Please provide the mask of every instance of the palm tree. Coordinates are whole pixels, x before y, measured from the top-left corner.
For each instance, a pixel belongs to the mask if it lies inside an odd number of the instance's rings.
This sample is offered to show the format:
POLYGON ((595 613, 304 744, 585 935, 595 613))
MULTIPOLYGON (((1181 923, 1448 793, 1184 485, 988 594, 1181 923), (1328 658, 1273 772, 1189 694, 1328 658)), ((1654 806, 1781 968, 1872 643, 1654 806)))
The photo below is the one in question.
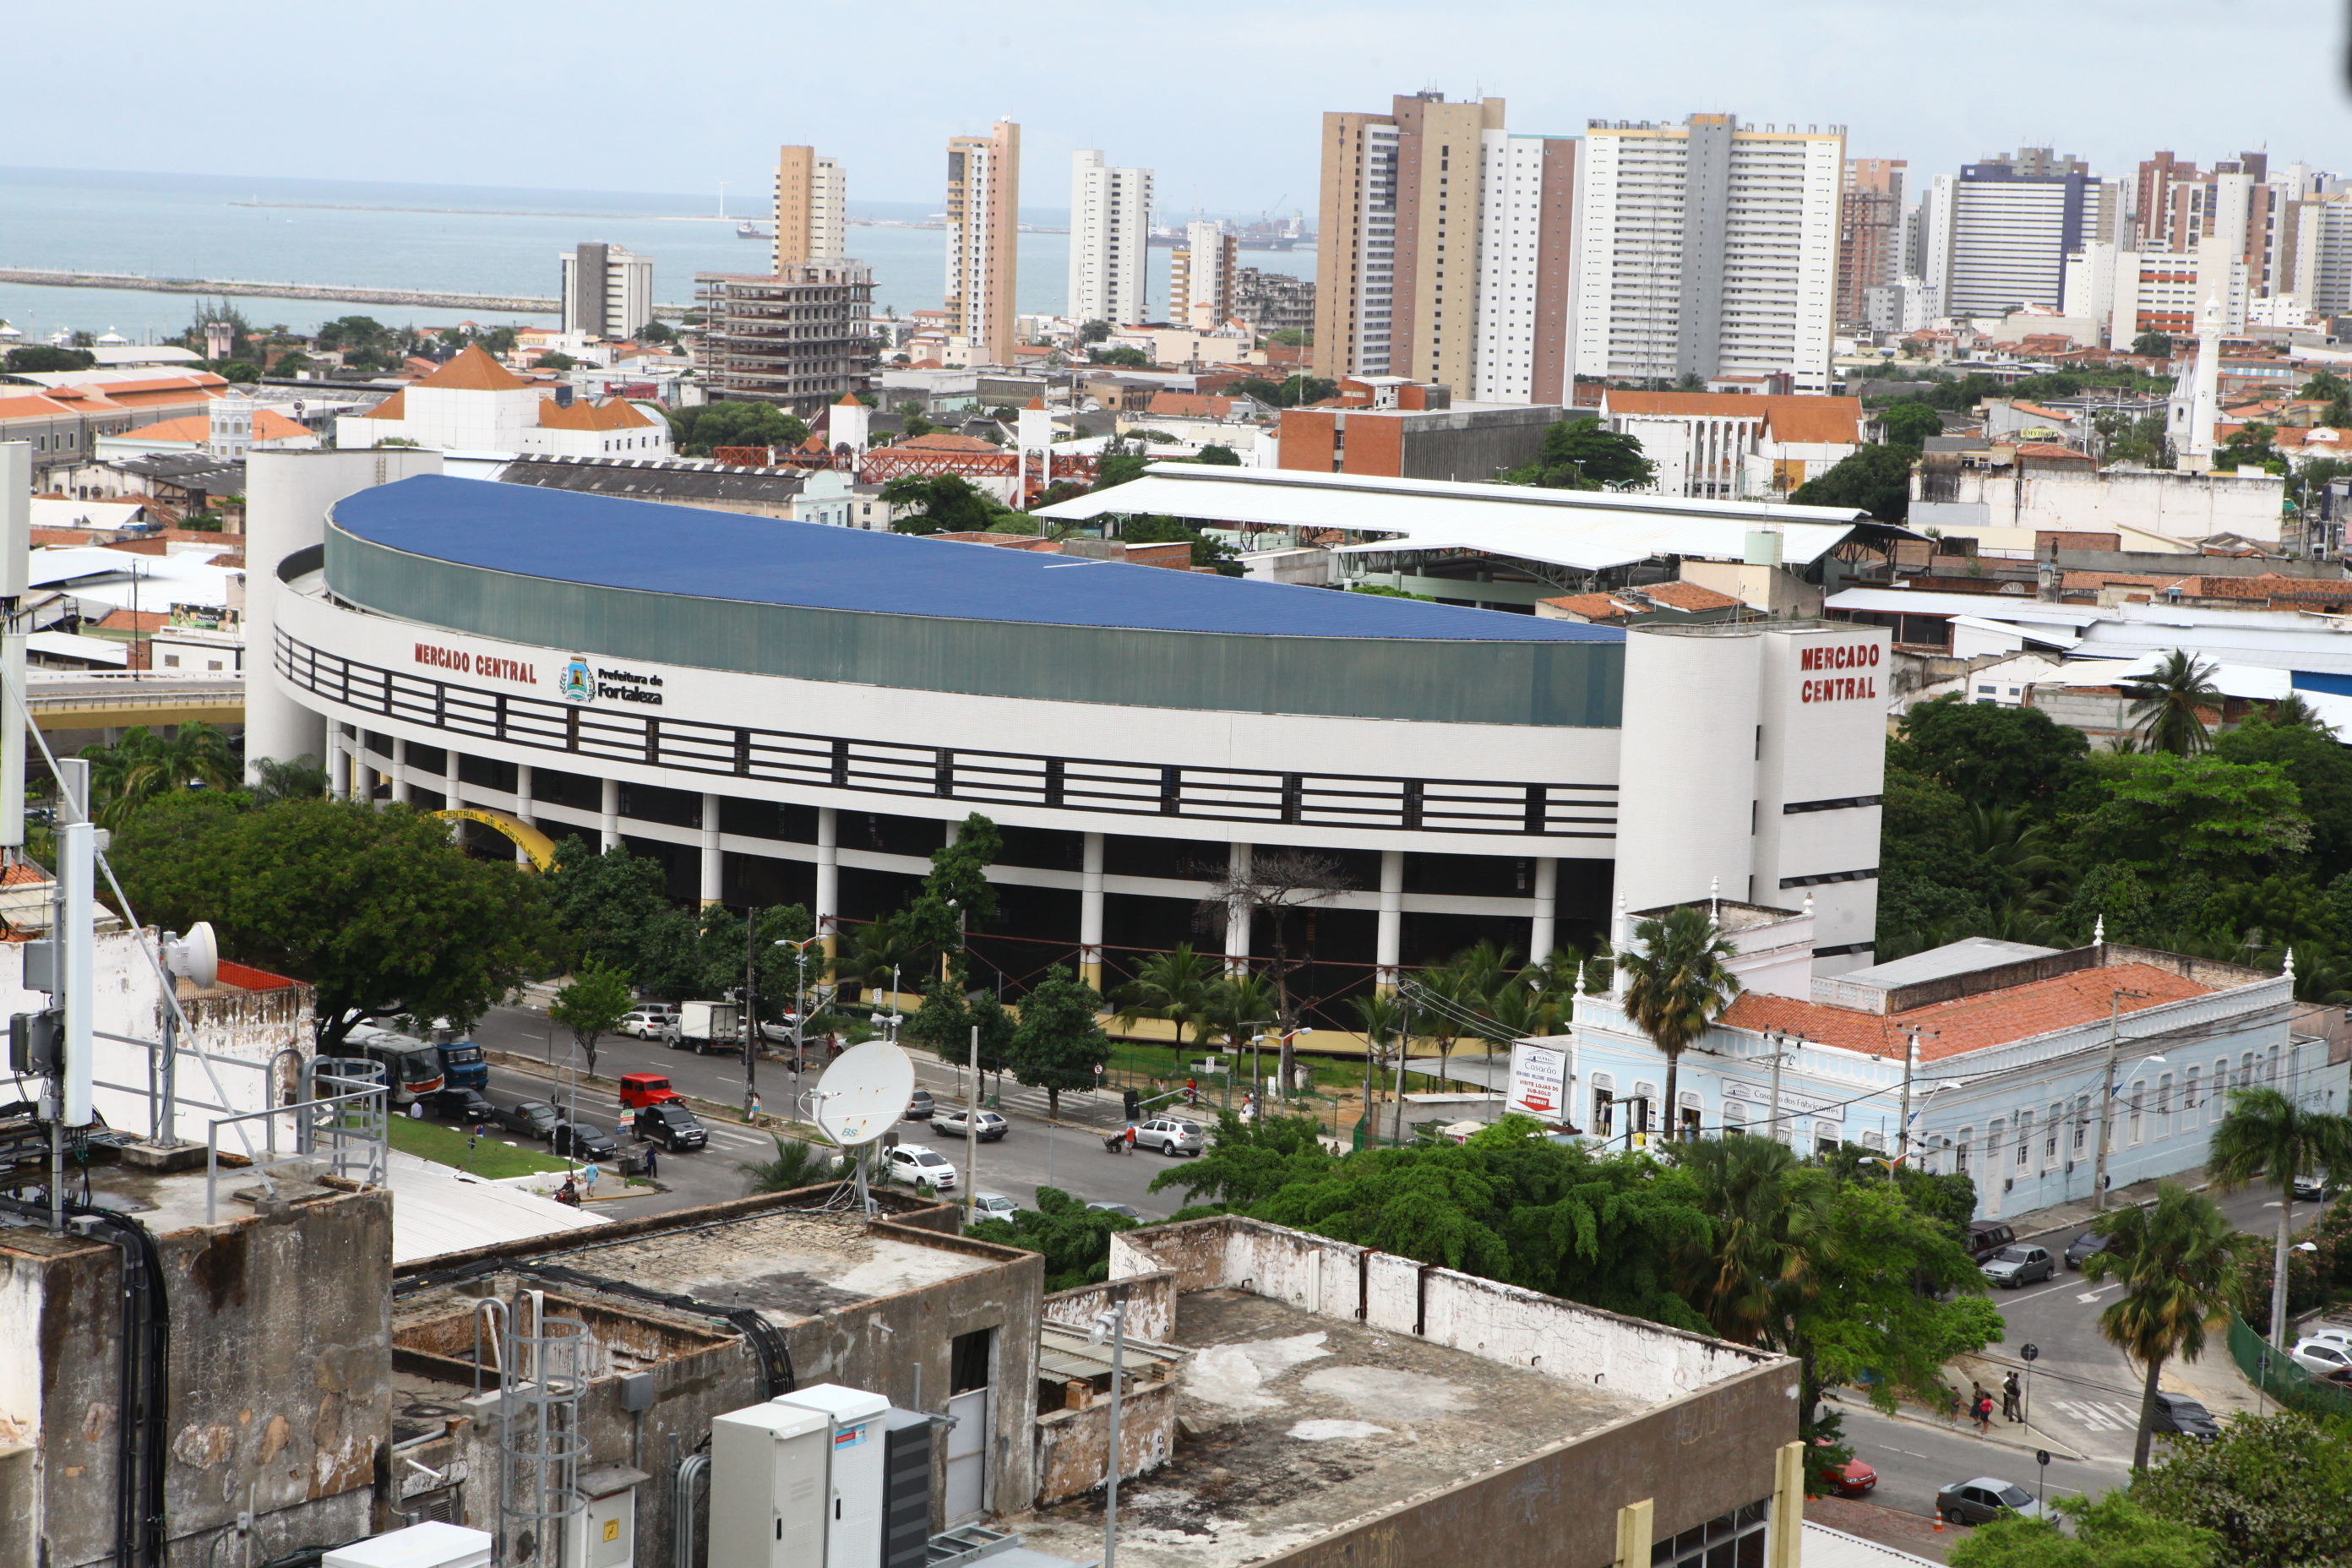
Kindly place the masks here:
POLYGON ((2105 1250, 2084 1258, 2083 1271, 2095 1283, 2113 1275, 2125 1286, 2124 1293, 2102 1312, 2098 1325, 2104 1337, 2147 1368, 2133 1463, 2136 1470, 2146 1468, 2151 1445, 2156 1398, 2162 1366, 2169 1359, 2197 1360, 2204 1349, 2206 1330, 2237 1308, 2242 1284, 2241 1262, 2245 1242, 2210 1198, 2172 1183, 2162 1183, 2154 1204, 2112 1211, 2095 1221, 2094 1231, 2106 1238, 2105 1250))
POLYGON ((919 955, 894 921, 887 917, 855 927, 845 946, 839 946, 835 966, 837 978, 852 982, 863 991, 874 992, 891 983, 895 972, 913 971, 919 955))
POLYGON ((90 745, 79 754, 89 761, 93 793, 104 802, 93 815, 103 826, 119 826, 147 802, 186 787, 234 788, 242 771, 222 731, 198 721, 178 726, 172 737, 160 736, 142 726, 131 726, 113 746, 90 745))
POLYGON ((2126 690, 2134 700, 2129 712, 2148 749, 2186 756, 2203 752, 2210 744, 2201 710, 2221 708, 2222 696, 2213 683, 2216 666, 2176 648, 2150 673, 2129 681, 2126 690))
POLYGON ((737 1167, 748 1176, 747 1195, 791 1191, 845 1179, 850 1172, 850 1162, 837 1151, 777 1134, 774 1138, 777 1155, 772 1160, 743 1163, 737 1167))
POLYGON ((1683 1292, 1720 1336, 1746 1345, 1761 1342, 1796 1297, 1807 1290, 1808 1258, 1802 1242, 1822 1205, 1818 1191, 1792 1192, 1790 1179, 1801 1163, 1791 1148, 1768 1137, 1694 1140, 1675 1148, 1674 1162, 1696 1181, 1699 1207, 1712 1223, 1706 1245, 1686 1247, 1681 1264, 1683 1292))
POLYGON ((1183 1071, 1186 1028, 1198 1026, 1211 1009, 1222 961, 1205 958, 1187 943, 1179 943, 1171 952, 1153 956, 1139 968, 1136 979, 1119 991, 1118 1019, 1124 1026, 1146 1016, 1168 1020, 1175 1025, 1176 1071, 1183 1071))
MULTIPOLYGON (((1351 997, 1351 1004, 1361 1024, 1367 1045, 1363 1108, 1360 1120, 1366 1132, 1365 1144, 1369 1148, 1370 1135, 1377 1131, 1373 1105, 1377 1084, 1376 1072, 1391 1059, 1391 1041, 1395 1042, 1401 1085, 1402 1063, 1409 1038, 1403 1032, 1403 1008, 1393 995, 1372 993, 1351 997)), ((1401 1136, 1402 1110, 1398 1111, 1401 1136)))
POLYGON ((2287 697, 2270 705, 2269 719, 2273 725, 2279 728, 2295 727, 2311 729, 2331 739, 2336 739, 2336 731, 2301 694, 2291 692, 2287 697))
POLYGON ((1727 966, 1737 953, 1703 905, 1690 904, 1673 909, 1663 918, 1638 921, 1633 935, 1640 951, 1621 953, 1616 961, 1627 978, 1624 1008, 1629 1020, 1655 1044, 1667 1059, 1664 1126, 1669 1139, 1676 1135, 1678 1065, 1682 1052, 1704 1037, 1713 1021, 1743 988, 1727 966))
POLYGON ((1210 999, 1199 1021, 1200 1039, 1221 1037, 1236 1062, 1257 1028, 1276 1019, 1276 1004, 1272 991, 1257 974, 1245 972, 1221 977, 1212 988, 1210 999))
POLYGON ((2301 1176, 2318 1174, 2332 1177, 2352 1174, 2352 1118, 2305 1109, 2273 1089, 2246 1086, 2230 1090, 2226 1118, 2211 1135, 2207 1163, 2208 1175, 2222 1192, 2234 1192, 2264 1176, 2281 1187, 2268 1339, 2283 1349, 2288 1280, 2287 1255, 2291 1233, 2294 1180, 2301 1176))

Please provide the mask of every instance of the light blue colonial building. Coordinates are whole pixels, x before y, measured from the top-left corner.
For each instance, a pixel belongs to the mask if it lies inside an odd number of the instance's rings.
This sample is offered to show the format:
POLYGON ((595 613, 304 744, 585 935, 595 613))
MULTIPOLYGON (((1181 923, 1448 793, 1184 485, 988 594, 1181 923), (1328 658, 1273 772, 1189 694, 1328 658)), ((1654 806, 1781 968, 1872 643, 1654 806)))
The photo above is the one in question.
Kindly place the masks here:
MULTIPOLYGON (((1717 900, 1712 907, 1734 944, 1743 993, 1680 1064, 1675 1107, 1664 1106, 1665 1058, 1628 1019, 1618 994, 1579 999, 1562 1095, 1573 1124, 1595 1140, 1638 1144, 1672 1123, 1685 1137, 1737 1131, 1774 1135, 1809 1152, 1851 1144, 1900 1153, 1907 1104, 1910 1155, 1924 1170, 1968 1173, 1977 1183, 1979 1218, 2013 1215, 2089 1194, 2095 1184, 2102 1085, 2110 1085, 2107 1140, 2111 1187, 2201 1167, 2228 1088, 2260 1083, 2330 1111, 2346 1109, 2348 1068, 2319 1037, 2297 1031, 2291 975, 2102 942, 2068 952, 1977 938, 1832 977, 1813 974, 1811 912, 1717 900)), ((1629 946, 1633 921, 1664 910, 1619 911, 1620 942, 1629 946)))

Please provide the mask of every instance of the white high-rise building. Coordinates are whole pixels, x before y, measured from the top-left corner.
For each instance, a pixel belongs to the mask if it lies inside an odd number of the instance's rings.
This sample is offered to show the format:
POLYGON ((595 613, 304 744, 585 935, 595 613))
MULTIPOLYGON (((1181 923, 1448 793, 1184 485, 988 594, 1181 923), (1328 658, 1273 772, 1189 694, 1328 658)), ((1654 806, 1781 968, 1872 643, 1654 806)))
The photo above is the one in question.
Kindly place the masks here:
POLYGON ((2252 269, 2239 254, 2234 237, 2209 236, 2190 252, 2137 252, 2095 241, 2066 258, 2063 314, 2105 321, 2109 346, 2126 350, 2143 333, 2157 332, 2178 340, 2192 335, 2209 318, 2224 335, 2246 330, 2252 289, 2252 269))
POLYGON ((573 252, 562 254, 562 329, 601 339, 627 340, 653 318, 652 262, 647 258, 635 256, 620 247, 601 242, 583 242, 573 252))
POLYGON ((1227 232, 1220 221, 1194 220, 1186 225, 1184 244, 1171 256, 1169 317, 1174 324, 1200 332, 1221 329, 1232 312, 1235 275, 1238 268, 1238 237, 1227 232))
POLYGON ((1080 151, 1073 153, 1072 212, 1067 314, 1078 323, 1100 320, 1118 327, 1145 320, 1150 226, 1153 197, 1153 172, 1148 169, 1108 166, 1100 151, 1080 151))
POLYGON ((2315 315, 2332 317, 2352 314, 2352 195, 2340 195, 2294 203, 2286 209, 2295 226, 2292 293, 2315 315))
POLYGON ((1479 262, 1471 396, 1481 403, 1564 403, 1574 300, 1573 279, 1578 138, 1517 133, 1493 128, 1481 135, 1479 262))
POLYGON ((1800 392, 1829 391, 1844 147, 1843 128, 1744 127, 1730 114, 1696 114, 1681 124, 1595 121, 1589 125, 1578 177, 1580 212, 1576 237, 1574 374, 1662 380, 1786 371, 1800 392))

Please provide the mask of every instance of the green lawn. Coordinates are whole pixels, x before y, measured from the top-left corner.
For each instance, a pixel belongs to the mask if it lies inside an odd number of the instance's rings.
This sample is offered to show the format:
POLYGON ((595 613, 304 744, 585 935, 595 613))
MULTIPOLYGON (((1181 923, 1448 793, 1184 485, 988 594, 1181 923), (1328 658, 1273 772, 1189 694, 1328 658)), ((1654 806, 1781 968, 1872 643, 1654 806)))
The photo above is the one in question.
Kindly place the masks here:
POLYGON ((545 1152, 536 1144, 510 1145, 506 1140, 510 1134, 485 1132, 469 1154, 467 1131, 429 1121, 420 1121, 396 1114, 390 1118, 390 1143, 396 1149, 493 1180, 567 1169, 566 1162, 545 1152))

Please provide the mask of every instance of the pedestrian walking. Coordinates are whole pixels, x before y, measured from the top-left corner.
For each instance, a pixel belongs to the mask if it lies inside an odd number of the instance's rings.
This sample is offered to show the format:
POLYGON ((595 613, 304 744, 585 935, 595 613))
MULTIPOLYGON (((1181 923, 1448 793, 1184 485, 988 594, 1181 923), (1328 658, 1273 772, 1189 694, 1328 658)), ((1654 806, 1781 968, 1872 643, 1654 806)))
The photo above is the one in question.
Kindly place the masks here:
POLYGON ((658 1169, 657 1148, 649 1143, 645 1151, 644 1159, 644 1173, 649 1178, 656 1177, 658 1169))
POLYGON ((601 1172, 598 1164, 591 1162, 584 1164, 580 1173, 584 1188, 583 1198, 593 1201, 601 1172))
POLYGON ((1980 1384, 1973 1384, 1972 1415, 1981 1435, 1989 1436, 1993 1402, 1990 1396, 1982 1387, 1980 1384))
POLYGON ((2012 1370, 2005 1378, 2002 1386, 2002 1413, 2005 1419, 2021 1424, 2024 1420, 2021 1410, 2021 1389, 2018 1373, 2012 1370))

